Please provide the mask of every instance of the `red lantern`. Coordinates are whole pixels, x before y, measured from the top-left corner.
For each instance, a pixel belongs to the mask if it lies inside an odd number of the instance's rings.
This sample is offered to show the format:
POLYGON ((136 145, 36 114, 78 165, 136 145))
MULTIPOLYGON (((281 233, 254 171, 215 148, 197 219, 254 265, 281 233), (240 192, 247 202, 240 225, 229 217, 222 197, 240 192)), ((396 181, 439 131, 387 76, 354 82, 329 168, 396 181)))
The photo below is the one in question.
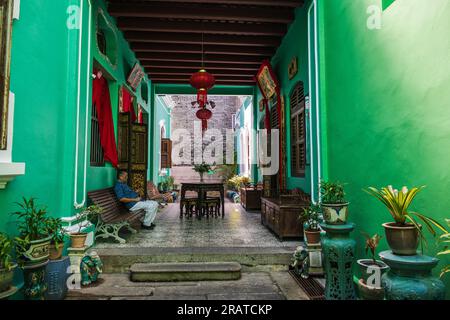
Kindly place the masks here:
POLYGON ((215 79, 213 75, 207 72, 207 71, 203 69, 198 72, 192 75, 190 80, 190 84, 195 88, 198 90, 197 95, 197 102, 199 103, 200 107, 204 107, 206 105, 207 101, 207 91, 213 87, 215 83, 215 79))
POLYGON ((202 120, 202 131, 208 130, 207 129, 207 120, 211 119, 212 115, 212 113, 209 109, 203 108, 199 110, 198 110, 196 114, 197 118, 200 118, 198 119, 202 120))

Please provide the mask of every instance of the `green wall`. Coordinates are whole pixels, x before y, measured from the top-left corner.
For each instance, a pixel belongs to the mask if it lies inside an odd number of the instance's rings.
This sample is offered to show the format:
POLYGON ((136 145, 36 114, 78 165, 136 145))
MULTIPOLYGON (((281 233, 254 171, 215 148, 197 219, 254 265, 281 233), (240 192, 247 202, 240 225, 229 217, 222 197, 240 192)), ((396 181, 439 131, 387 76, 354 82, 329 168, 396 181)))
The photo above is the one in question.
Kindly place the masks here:
MULTIPOLYGON (((153 113, 153 142, 151 147, 153 150, 152 169, 150 175, 151 175, 151 179, 156 185, 164 180, 164 176, 160 176, 160 172, 159 170, 160 166, 161 134, 161 128, 160 123, 163 121, 166 132, 166 138, 170 138, 171 134, 171 128, 170 111, 162 100, 162 99, 155 95, 153 113)), ((170 170, 167 170, 167 176, 171 175, 170 174, 170 170)))
MULTIPOLYGON (((75 141, 76 136, 79 29, 69 28, 67 22, 73 13, 68 8, 81 2, 74 0, 64 0, 56 1, 37 0, 20 2, 20 19, 13 22, 11 76, 11 91, 15 93, 14 129, 12 157, 13 162, 26 162, 26 174, 17 178, 6 186, 6 190, 0 190, 0 230, 13 234, 17 231, 9 213, 15 209, 14 201, 20 201, 22 196, 38 198, 39 203, 47 205, 50 214, 58 217, 69 216, 74 212, 75 141)), ((78 203, 83 199, 83 185, 84 133, 88 129, 88 144, 90 140, 90 117, 86 129, 84 124, 86 112, 90 115, 91 109, 91 93, 92 81, 86 86, 86 77, 90 76, 93 60, 105 69, 105 76, 109 77, 113 117, 117 119, 119 86, 124 83, 129 68, 133 66, 136 59, 128 44, 115 26, 114 20, 105 13, 117 38, 117 66, 113 67, 99 52, 96 45, 97 12, 101 9, 106 12, 104 0, 92 0, 92 16, 91 53, 88 59, 88 1, 84 0, 83 20, 83 35, 81 72, 80 109, 80 133, 79 175, 77 193, 78 203)), ((113 185, 115 178, 115 171, 109 164, 102 168, 91 168, 88 164, 87 177, 87 191, 113 185)), ((142 101, 140 88, 138 88, 136 99, 146 110, 150 111, 150 103, 142 101)), ((145 79, 150 88, 151 84, 149 80, 145 79)))
MULTIPOLYGON (((358 225, 353 235, 359 240, 359 256, 363 256, 363 240, 359 231, 384 234, 381 224, 392 220, 387 210, 376 200, 362 192, 362 188, 369 186, 381 187, 391 184, 397 187, 427 185, 426 189, 418 196, 412 208, 445 222, 443 218, 450 218, 448 190, 450 190, 449 152, 450 148, 450 120, 449 116, 450 94, 450 43, 449 39, 450 21, 450 3, 446 0, 423 1, 419 0, 397 0, 382 13, 382 29, 370 31, 366 26, 367 15, 366 11, 369 5, 382 5, 380 0, 341 0, 337 1, 324 1, 325 15, 326 72, 328 132, 328 169, 330 178, 346 182, 348 198, 350 202, 350 219, 358 225)), ((430 240, 428 254, 435 255, 434 240, 430 240)), ((381 250, 387 248, 384 238, 381 243, 381 250)))

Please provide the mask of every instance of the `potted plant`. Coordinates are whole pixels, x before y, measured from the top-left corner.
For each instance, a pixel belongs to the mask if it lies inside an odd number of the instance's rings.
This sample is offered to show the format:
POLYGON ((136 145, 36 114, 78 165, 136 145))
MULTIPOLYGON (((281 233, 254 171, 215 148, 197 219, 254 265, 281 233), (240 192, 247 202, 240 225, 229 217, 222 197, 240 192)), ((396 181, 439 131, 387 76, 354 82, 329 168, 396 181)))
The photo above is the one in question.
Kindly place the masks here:
POLYGON ((383 226, 385 230, 386 238, 389 246, 394 254, 403 255, 416 255, 420 239, 425 240, 422 230, 422 226, 417 222, 421 220, 429 232, 435 237, 436 233, 435 228, 447 233, 447 231, 445 227, 435 220, 420 213, 408 210, 416 195, 425 187, 414 187, 410 190, 405 186, 399 191, 391 186, 384 187, 379 190, 373 187, 369 187, 365 191, 379 200, 385 205, 395 222, 384 223, 383 226))
POLYGON ((15 203, 22 209, 19 211, 11 213, 18 217, 18 228, 20 235, 15 239, 17 252, 19 254, 18 259, 20 263, 37 264, 48 259, 49 255, 49 250, 51 238, 48 231, 48 222, 47 211, 45 207, 38 207, 35 202, 34 198, 27 199, 23 198, 23 203, 15 203))
POLYGON ((11 257, 14 245, 13 241, 4 233, 0 233, 0 293, 7 291, 11 288, 13 282, 13 278, 14 270, 17 266, 17 264, 13 262, 11 257))
MULTIPOLYGON (((450 233, 448 232, 447 232, 441 236, 441 241, 444 246, 443 250, 438 253, 437 255, 440 256, 444 255, 448 256, 450 254, 450 250, 448 249, 448 245, 450 242, 450 233)), ((450 265, 446 265, 441 271, 440 277, 443 277, 445 274, 450 273, 450 265)), ((450 219, 446 219, 447 224, 450 228, 450 219)))
POLYGON ((88 207, 81 210, 82 211, 75 216, 78 221, 78 232, 70 233, 71 243, 71 248, 84 248, 88 233, 81 231, 84 226, 83 221, 89 221, 98 215, 103 211, 102 208, 96 205, 93 205, 88 207))
POLYGON ((303 208, 303 212, 299 218, 306 222, 304 224, 306 240, 308 244, 316 244, 320 243, 320 235, 321 231, 319 226, 320 222, 319 218, 321 213, 320 206, 312 204, 309 208, 303 208))
POLYGON ((64 247, 65 232, 63 228, 61 218, 56 218, 50 217, 47 222, 48 228, 49 233, 52 237, 50 245, 49 258, 51 260, 58 260, 61 258, 64 247))
POLYGON ((338 182, 328 182, 322 180, 320 184, 321 205, 325 222, 328 224, 346 224, 348 217, 348 207, 349 203, 345 199, 344 185, 338 182))
POLYGON ((204 173, 206 173, 212 170, 212 167, 204 162, 201 163, 203 164, 199 164, 195 165, 193 170, 198 173, 199 173, 200 177, 200 181, 203 182, 204 180, 204 173))
POLYGON ((370 254, 371 259, 361 259, 357 260, 357 264, 358 264, 360 268, 361 274, 364 284, 367 284, 368 277, 372 276, 372 272, 368 272, 370 268, 379 268, 381 272, 380 277, 389 270, 389 266, 380 260, 376 260, 376 250, 382 237, 380 235, 376 234, 371 237, 368 233, 362 233, 366 239, 365 246, 365 250, 366 254, 370 254))

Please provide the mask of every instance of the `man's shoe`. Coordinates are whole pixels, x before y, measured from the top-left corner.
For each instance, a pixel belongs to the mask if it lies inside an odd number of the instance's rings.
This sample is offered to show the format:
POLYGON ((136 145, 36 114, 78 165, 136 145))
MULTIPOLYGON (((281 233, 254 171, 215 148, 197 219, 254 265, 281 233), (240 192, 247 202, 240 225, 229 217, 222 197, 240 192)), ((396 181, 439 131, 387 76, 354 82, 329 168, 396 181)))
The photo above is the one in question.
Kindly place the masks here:
POLYGON ((156 224, 152 223, 151 222, 151 227, 156 227, 156 224))
POLYGON ((147 226, 143 224, 142 225, 142 229, 147 230, 153 230, 154 229, 154 225, 153 224, 149 226, 147 226))

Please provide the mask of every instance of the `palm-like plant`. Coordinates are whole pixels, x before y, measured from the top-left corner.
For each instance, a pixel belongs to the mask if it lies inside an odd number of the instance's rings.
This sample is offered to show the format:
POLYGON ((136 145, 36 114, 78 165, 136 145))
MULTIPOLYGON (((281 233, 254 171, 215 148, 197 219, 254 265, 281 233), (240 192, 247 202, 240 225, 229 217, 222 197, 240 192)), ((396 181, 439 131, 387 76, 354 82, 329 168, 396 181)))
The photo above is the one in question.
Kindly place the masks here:
POLYGON ((11 270, 14 264, 12 261, 12 257, 11 256, 14 244, 15 243, 11 240, 9 238, 6 234, 2 233, 0 233, 0 269, 5 269, 9 272, 11 270))
POLYGON ((417 229, 422 239, 425 239, 421 230, 418 220, 422 221, 430 233, 434 236, 436 236, 435 227, 443 232, 448 232, 444 226, 434 219, 417 212, 409 211, 409 208, 412 202, 417 195, 426 186, 416 187, 409 189, 405 186, 399 191, 391 186, 384 187, 379 190, 373 187, 363 190, 381 201, 388 209, 395 222, 401 225, 406 225, 408 221, 413 224, 417 229))
MULTIPOLYGON (((440 237, 442 244, 444 244, 443 250, 437 254, 439 255, 437 256, 448 255, 450 254, 449 244, 450 242, 450 233, 448 232, 447 232, 440 237)), ((443 277, 446 273, 450 273, 450 265, 446 265, 441 271, 441 272, 440 276, 443 277)), ((447 224, 450 228, 450 219, 446 219, 447 224)))
POLYGON ((15 203, 23 210, 11 213, 17 216, 19 221, 18 228, 20 232, 22 238, 26 239, 30 241, 43 239, 49 235, 48 228, 48 224, 47 209, 44 207, 38 207, 35 202, 35 198, 26 199, 24 197, 22 203, 15 203))

